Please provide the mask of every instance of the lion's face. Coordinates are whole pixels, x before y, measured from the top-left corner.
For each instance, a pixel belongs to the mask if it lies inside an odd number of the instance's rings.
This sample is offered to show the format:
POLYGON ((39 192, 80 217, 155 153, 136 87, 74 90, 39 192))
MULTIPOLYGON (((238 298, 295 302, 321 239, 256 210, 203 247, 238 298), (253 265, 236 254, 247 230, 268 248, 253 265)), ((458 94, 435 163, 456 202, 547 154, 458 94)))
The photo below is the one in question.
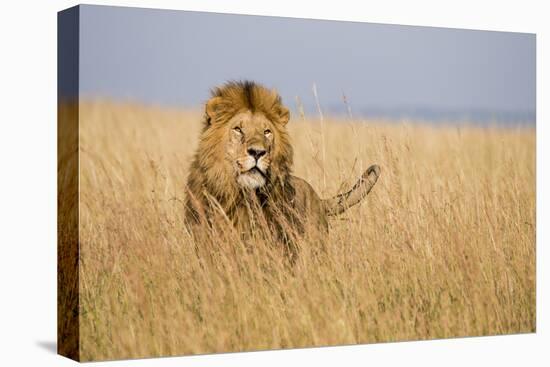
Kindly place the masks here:
POLYGON ((267 182, 270 171, 270 167, 272 160, 272 148, 275 143, 275 127, 271 121, 261 112, 255 112, 247 111, 238 113, 227 122, 228 135, 226 160, 233 166, 236 182, 240 187, 248 189, 255 189, 264 186, 267 182))
POLYGON ((219 202, 229 203, 241 196, 243 190, 255 190, 263 187, 265 193, 280 189, 289 177, 293 159, 293 152, 286 126, 289 120, 290 115, 276 91, 267 89, 253 83, 244 83, 232 82, 214 90, 212 96, 205 105, 204 124, 189 181, 197 193, 201 193, 206 189, 219 202))

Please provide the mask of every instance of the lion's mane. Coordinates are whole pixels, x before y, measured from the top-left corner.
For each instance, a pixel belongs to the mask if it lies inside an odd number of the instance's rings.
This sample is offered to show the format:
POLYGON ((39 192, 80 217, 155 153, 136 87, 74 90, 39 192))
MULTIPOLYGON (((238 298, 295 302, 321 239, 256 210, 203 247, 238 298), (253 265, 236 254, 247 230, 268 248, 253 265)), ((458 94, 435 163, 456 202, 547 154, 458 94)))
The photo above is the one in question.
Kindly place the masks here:
POLYGON ((285 125, 288 120, 288 111, 283 105, 280 97, 276 91, 268 89, 252 82, 244 82, 230 82, 220 87, 215 88, 211 93, 211 100, 218 97, 221 102, 216 104, 215 119, 212 119, 206 112, 203 118, 203 128, 200 136, 198 148, 190 168, 187 187, 188 195, 187 203, 188 215, 196 219, 201 218, 201 212, 214 205, 219 205, 222 210, 226 212, 239 213, 235 206, 246 204, 242 201, 243 191, 238 185, 231 169, 224 160, 227 148, 223 141, 223 137, 230 128, 227 123, 236 114, 244 111, 261 112, 270 120, 277 131, 271 158, 271 163, 267 177, 268 181, 262 191, 271 201, 284 198, 283 192, 291 189, 289 182, 293 160, 293 151, 285 125))

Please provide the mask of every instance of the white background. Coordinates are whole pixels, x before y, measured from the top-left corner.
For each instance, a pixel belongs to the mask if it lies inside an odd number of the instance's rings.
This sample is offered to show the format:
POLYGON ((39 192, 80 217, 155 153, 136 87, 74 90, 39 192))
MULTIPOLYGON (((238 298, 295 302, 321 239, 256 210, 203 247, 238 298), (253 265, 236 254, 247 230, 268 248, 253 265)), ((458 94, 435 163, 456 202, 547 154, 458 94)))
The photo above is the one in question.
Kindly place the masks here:
MULTIPOLYGON (((72 1, 50 0, 46 1, 4 1, 0 7, 0 179, 0 366, 62 366, 75 363, 54 353, 56 336, 56 11, 78 4, 72 1)), ((94 4, 119 5, 327 19, 349 20, 401 24, 438 26, 537 33, 537 199, 537 334, 339 347, 170 358, 98 363, 93 365, 178 366, 234 365, 245 366, 293 364, 340 365, 416 365, 431 366, 496 365, 548 365, 550 359, 549 303, 549 259, 547 247, 549 236, 549 195, 543 191, 549 186, 548 172, 543 163, 548 156, 548 122, 550 46, 549 17, 543 1, 485 1, 397 0, 378 2, 335 0, 329 2, 288 0, 250 1, 197 0, 193 1, 89 1, 94 4)))

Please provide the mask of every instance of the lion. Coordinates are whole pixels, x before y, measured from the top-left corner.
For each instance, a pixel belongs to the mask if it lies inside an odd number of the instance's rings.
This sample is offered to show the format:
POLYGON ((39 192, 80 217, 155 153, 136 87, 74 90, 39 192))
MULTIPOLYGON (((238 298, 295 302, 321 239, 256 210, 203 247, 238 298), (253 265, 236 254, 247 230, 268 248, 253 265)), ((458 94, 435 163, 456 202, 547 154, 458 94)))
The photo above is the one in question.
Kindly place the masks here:
POLYGON ((303 235, 307 228, 313 228, 322 239, 328 232, 328 217, 337 215, 360 202, 372 189, 380 174, 380 168, 376 165, 369 166, 351 190, 328 199, 321 199, 309 183, 292 174, 293 150, 286 127, 291 115, 276 90, 271 90, 252 81, 231 81, 212 90, 211 97, 206 103, 199 143, 190 168, 187 182, 186 219, 191 225, 210 226, 220 223, 229 223, 244 236, 261 226, 277 240, 288 245, 294 237, 303 235))

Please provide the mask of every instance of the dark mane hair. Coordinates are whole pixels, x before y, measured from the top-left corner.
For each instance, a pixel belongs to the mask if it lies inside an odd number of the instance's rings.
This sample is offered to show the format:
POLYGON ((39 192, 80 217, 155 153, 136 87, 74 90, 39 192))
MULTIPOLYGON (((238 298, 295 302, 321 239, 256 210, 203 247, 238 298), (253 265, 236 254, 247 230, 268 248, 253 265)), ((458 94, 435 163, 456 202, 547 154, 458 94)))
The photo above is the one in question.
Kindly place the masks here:
POLYGON ((261 112, 265 114, 267 118, 273 121, 279 121, 283 116, 288 122, 288 111, 283 105, 281 97, 275 90, 271 90, 252 81, 244 80, 242 81, 230 81, 221 86, 214 88, 211 92, 211 98, 220 97, 224 101, 218 113, 226 116, 235 114, 244 110, 249 110, 253 112, 261 112))

